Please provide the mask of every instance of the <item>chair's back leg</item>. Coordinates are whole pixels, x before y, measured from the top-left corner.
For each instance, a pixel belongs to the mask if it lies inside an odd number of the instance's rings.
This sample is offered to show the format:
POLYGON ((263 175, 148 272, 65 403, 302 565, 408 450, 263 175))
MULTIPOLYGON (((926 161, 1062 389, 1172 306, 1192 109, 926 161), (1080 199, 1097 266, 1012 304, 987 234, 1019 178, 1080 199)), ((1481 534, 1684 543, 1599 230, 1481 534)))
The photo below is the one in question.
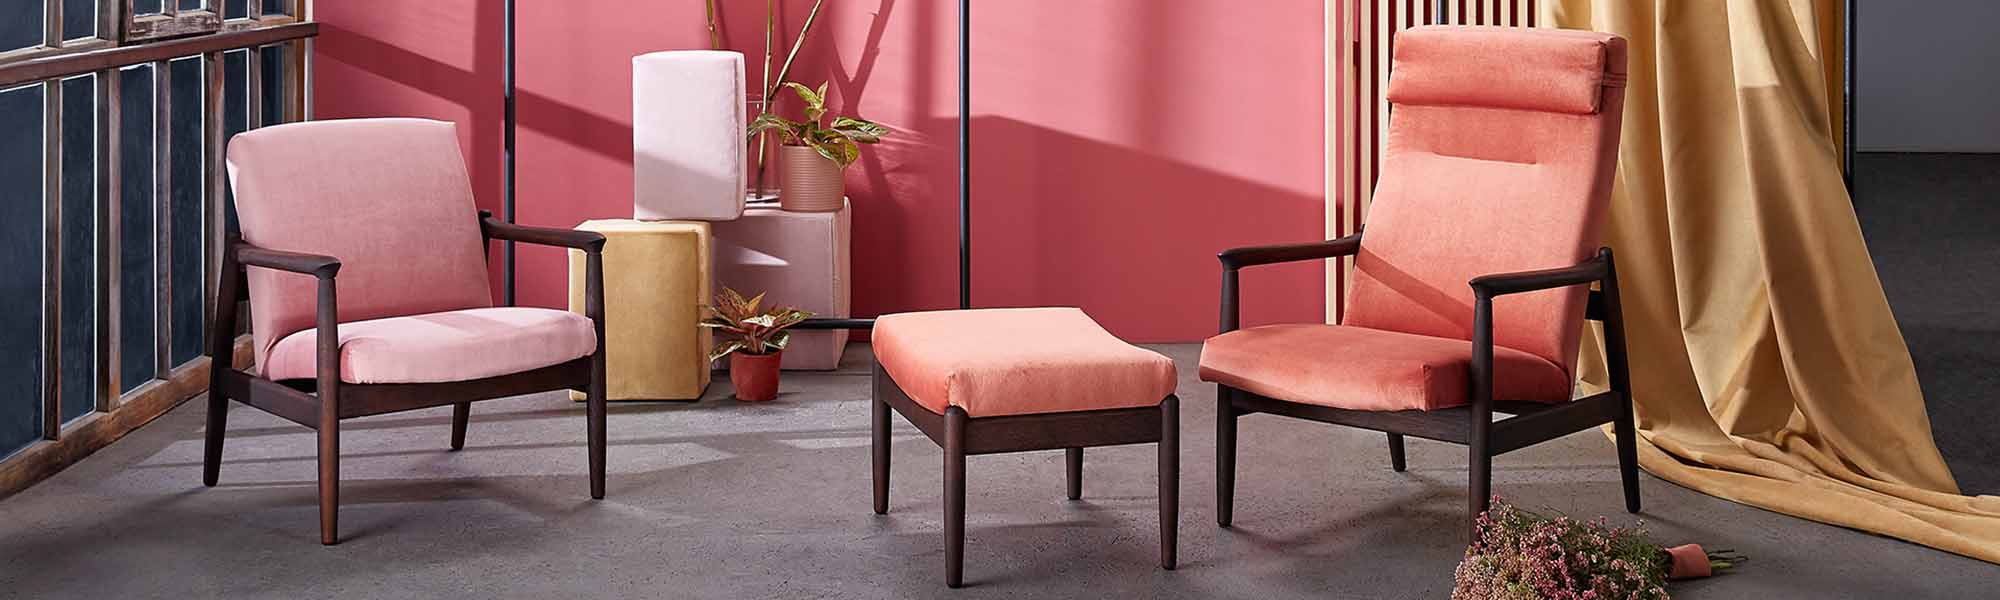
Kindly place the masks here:
POLYGON ((1606 247, 1599 252, 1606 265, 1606 274, 1601 284, 1605 308, 1603 322, 1610 386, 1619 399, 1618 416, 1614 426, 1621 478, 1628 512, 1636 513, 1641 509, 1637 471, 1635 414, 1629 379, 1622 311, 1612 251, 1606 247))
POLYGON ((236 260, 233 248, 236 236, 229 236, 225 239, 216 287, 216 299, 209 332, 210 383, 208 388, 207 425, 205 433, 203 476, 203 485, 212 487, 218 483, 220 463, 226 429, 227 397, 222 391, 224 378, 233 365, 237 307, 242 271, 236 260))
POLYGON ((887 514, 890 477, 891 443, 891 408, 883 398, 882 388, 885 384, 886 375, 878 363, 874 368, 870 398, 871 410, 871 444, 873 484, 873 512, 878 515, 887 514))
POLYGON ((1080 500, 1082 493, 1082 480, 1083 448, 1076 447, 1072 448, 1065 448, 1065 459, 1067 490, 1067 499, 1072 500, 1080 500))

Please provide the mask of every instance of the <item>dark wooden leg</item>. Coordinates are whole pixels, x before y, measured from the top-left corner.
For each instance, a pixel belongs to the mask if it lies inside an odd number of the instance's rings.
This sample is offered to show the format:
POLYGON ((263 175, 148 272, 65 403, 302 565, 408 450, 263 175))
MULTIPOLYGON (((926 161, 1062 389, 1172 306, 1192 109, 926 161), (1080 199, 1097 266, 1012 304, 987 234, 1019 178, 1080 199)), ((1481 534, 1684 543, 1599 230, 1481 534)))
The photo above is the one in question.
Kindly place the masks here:
POLYGON ((1388 438, 1392 470, 1396 472, 1404 472, 1406 469, 1406 457, 1404 436, 1401 434, 1391 433, 1386 435, 1388 438))
POLYGON ((605 493, 606 441, 606 420, 607 404, 603 353, 601 349, 593 361, 591 380, 587 401, 589 471, 591 498, 603 500, 605 493))
POLYGON ((1627 511, 1635 514, 1642 509, 1638 484, 1636 448, 1636 432, 1632 403, 1628 395, 1620 394, 1620 413, 1614 424, 1614 430, 1627 511))
POLYGON ((958 589, 962 584, 966 485, 965 478, 965 456, 963 442, 968 416, 960 407, 952 406, 947 409, 945 417, 944 472, 944 524, 946 532, 946 582, 949 587, 958 589))
POLYGON ((212 487, 218 483, 220 462, 224 444, 228 399, 220 393, 220 389, 212 386, 209 392, 203 468, 203 482, 205 486, 212 487))
POLYGON ((1491 493, 1491 457, 1482 439, 1479 443, 1469 446, 1469 461, 1468 488, 1470 535, 1468 543, 1476 542, 1478 535, 1478 517, 1489 508, 1491 493))
POLYGON ((1067 483, 1067 496, 1069 500, 1080 500, 1082 492, 1082 478, 1083 448, 1065 448, 1067 483))
POLYGON ((1162 436, 1158 446, 1160 529, 1160 564, 1163 569, 1174 570, 1177 564, 1177 550, 1179 470, 1179 425, 1177 397, 1169 396, 1161 404, 1162 436))
POLYGON ((454 405, 450 446, 453 451, 462 450, 469 421, 471 402, 462 402, 454 405))
POLYGON ((877 515, 885 514, 888 510, 888 498, 890 478, 891 424, 891 407, 879 397, 872 397, 871 422, 873 481, 873 510, 877 515))
POLYGON ((317 432, 318 438, 318 494, 322 545, 332 545, 337 543, 337 514, 339 490, 339 419, 323 411, 317 432))
POLYGON ((1216 487, 1217 522, 1220 527, 1230 527, 1232 522, 1233 498, 1236 470, 1236 449, 1237 415, 1232 403, 1234 391, 1225 386, 1218 386, 1218 401, 1216 429, 1217 476, 1216 487))

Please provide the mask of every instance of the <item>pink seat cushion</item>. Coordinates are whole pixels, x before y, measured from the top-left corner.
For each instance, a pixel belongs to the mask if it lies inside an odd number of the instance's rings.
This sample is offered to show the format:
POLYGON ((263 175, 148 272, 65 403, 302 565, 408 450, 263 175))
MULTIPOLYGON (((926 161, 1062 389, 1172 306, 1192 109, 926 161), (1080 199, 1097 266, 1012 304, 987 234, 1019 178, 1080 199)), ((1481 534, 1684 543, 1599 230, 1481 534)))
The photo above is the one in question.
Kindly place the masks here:
MULTIPOLYGON (((1435 410, 1468 404, 1471 346, 1469 341, 1348 326, 1313 324, 1282 324, 1239 330, 1207 339, 1200 360, 1199 378, 1278 400, 1356 410, 1435 410)), ((1494 396, 1499 400, 1561 402, 1571 399, 1570 380, 1562 367, 1529 353, 1505 347, 1494 348, 1494 396)))
MULTIPOLYGON (((484 242, 455 126, 449 122, 393 118, 313 121, 267 127, 233 136, 227 149, 227 168, 244 241, 263 248, 326 255, 343 262, 337 277, 338 320, 345 322, 492 306, 484 242)), ((314 325, 317 285, 312 277, 260 268, 247 269, 255 354, 262 365, 277 341, 314 325)))
POLYGON ((877 362, 909 397, 928 410, 942 414, 950 406, 957 406, 973 417, 1081 411, 1154 406, 1176 390, 1176 368, 1169 357, 1122 342, 1077 308, 1016 308, 902 313, 878 317, 871 338, 877 362))
MULTIPOLYGON (((464 381, 528 371, 588 356, 596 347, 595 327, 588 318, 562 310, 521 307, 489 307, 342 323, 337 327, 340 339, 341 381, 349 383, 419 383, 464 381)), ((306 329, 285 337, 274 345, 264 366, 264 376, 274 380, 316 377, 317 329, 306 329)))
MULTIPOLYGON (((1381 173, 1355 265, 1344 325, 1468 341, 1472 335, 1474 296, 1468 280, 1487 274, 1566 267, 1587 260, 1598 249, 1616 163, 1623 102, 1624 42, 1609 34, 1517 28, 1471 27, 1420 27, 1399 34, 1389 96, 1394 105, 1381 161, 1381 173)), ((1578 353, 1587 289, 1575 286, 1495 298, 1493 334, 1495 344, 1537 356, 1568 373, 1578 353)), ((1331 363, 1348 359, 1345 355, 1322 357, 1331 363)))

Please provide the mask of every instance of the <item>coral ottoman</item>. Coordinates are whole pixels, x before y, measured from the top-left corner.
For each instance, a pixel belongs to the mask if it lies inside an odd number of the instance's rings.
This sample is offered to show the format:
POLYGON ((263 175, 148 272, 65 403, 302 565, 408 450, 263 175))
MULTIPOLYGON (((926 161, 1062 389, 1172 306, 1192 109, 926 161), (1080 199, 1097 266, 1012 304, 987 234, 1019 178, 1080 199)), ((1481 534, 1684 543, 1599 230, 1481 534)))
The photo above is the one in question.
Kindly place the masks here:
POLYGON ((1166 356, 1127 344, 1108 333, 1078 308, 1024 308, 899 313, 878 318, 871 337, 877 359, 873 383, 872 426, 874 512, 885 515, 888 505, 890 409, 899 413, 945 450, 946 585, 957 588, 962 582, 965 493, 966 455, 1061 449, 1066 451, 1069 499, 1080 499, 1083 447, 1157 442, 1159 455, 1160 565, 1169 570, 1175 568, 1178 509, 1178 420, 1175 365, 1166 356))
MULTIPOLYGON (((699 222, 644 222, 632 220, 591 220, 576 228, 604 234, 603 264, 607 399, 612 400, 698 400, 710 381, 710 368, 706 358, 711 338, 709 330, 699 327, 700 307, 710 299, 711 235, 710 224, 699 222)), ((570 254, 570 310, 583 311, 584 254, 573 250, 570 254)))
MULTIPOLYGON (((851 210, 844 205, 835 212, 793 212, 766 205, 747 209, 739 220, 714 223, 717 287, 728 286, 748 296, 767 292, 766 302, 808 310, 821 317, 850 317, 851 287, 851 210)), ((782 355, 782 369, 829 370, 837 368, 850 332, 843 330, 794 330, 782 355)))

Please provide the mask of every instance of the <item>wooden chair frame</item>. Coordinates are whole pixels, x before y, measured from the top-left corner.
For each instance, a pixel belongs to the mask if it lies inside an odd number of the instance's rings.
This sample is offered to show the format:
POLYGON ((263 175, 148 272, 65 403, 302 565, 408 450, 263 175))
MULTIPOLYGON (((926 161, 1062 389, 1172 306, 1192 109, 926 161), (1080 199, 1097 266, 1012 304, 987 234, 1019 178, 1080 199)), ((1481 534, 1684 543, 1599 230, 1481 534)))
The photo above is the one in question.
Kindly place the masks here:
POLYGON ((335 277, 342 263, 335 257, 260 248, 232 235, 224 246, 210 339, 211 374, 203 472, 204 486, 217 485, 226 424, 227 401, 232 399, 318 431, 318 493, 322 544, 336 544, 339 466, 339 421, 343 419, 449 405, 454 406, 450 446, 454 451, 463 448, 471 402, 562 389, 580 390, 587 394, 587 428, 591 497, 602 500, 605 486, 605 329, 602 274, 603 235, 593 232, 531 227, 502 222, 481 210, 480 223, 484 241, 503 240, 576 249, 587 253, 585 315, 592 321, 598 343, 592 355, 529 371, 460 382, 375 384, 341 383, 335 277), (316 379, 274 381, 233 367, 231 360, 244 272, 251 266, 314 276, 318 280, 316 315, 317 347, 316 379))
POLYGON ((946 531, 946 584, 954 589, 962 585, 966 486, 965 457, 971 455, 1061 449, 1066 451, 1067 496, 1071 501, 1081 499, 1083 448, 1158 442, 1158 471, 1160 526, 1159 564, 1166 570, 1176 569, 1177 553, 1179 445, 1178 397, 1169 394, 1157 406, 973 418, 959 406, 949 406, 944 414, 935 413, 910 398, 878 363, 873 369, 871 415, 874 513, 887 514, 890 470, 890 409, 899 413, 944 450, 944 524, 946 531))
MULTIPOLYGON (((1469 281, 1475 297, 1468 405, 1440 410, 1365 411, 1278 400, 1218 384, 1217 443, 1217 523, 1224 527, 1232 526, 1237 420, 1244 415, 1262 413, 1387 432, 1393 471, 1405 471, 1404 436, 1411 436, 1465 445, 1469 452, 1468 494, 1471 539, 1477 540, 1477 517, 1490 506, 1492 457, 1609 422, 1613 424, 1627 511, 1640 511, 1634 423, 1621 310, 1612 251, 1603 247, 1594 258, 1571 267, 1481 276, 1469 281), (1603 323, 1610 383, 1608 391, 1558 404, 1496 400, 1493 396, 1492 298, 1504 295, 1595 283, 1600 289, 1591 291, 1585 318, 1603 323), (1494 411, 1514 416, 1495 422, 1494 411)), ((1317 243, 1238 248, 1218 254, 1223 267, 1220 331, 1226 333, 1239 327, 1238 276, 1242 267, 1349 256, 1360 252, 1362 233, 1341 238, 1317 243)))

